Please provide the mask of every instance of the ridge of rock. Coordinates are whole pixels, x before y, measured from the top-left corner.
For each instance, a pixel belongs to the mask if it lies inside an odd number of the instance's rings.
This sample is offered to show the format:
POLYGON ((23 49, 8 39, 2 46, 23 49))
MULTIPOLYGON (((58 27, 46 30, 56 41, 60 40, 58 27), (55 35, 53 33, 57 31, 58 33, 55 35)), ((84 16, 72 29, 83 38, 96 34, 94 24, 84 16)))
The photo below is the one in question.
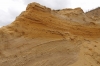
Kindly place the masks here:
POLYGON ((86 14, 90 19, 91 17, 92 21, 96 22, 94 23, 99 23, 100 21, 100 7, 99 7, 97 8, 96 8, 90 11, 86 12, 86 14))
POLYGON ((99 7, 97 8, 96 8, 90 11, 89 11, 85 13, 89 16, 100 17, 99 13, 100 15, 100 7, 99 7))
POLYGON ((60 13, 65 14, 69 13, 80 14, 84 13, 82 9, 79 7, 78 8, 72 9, 71 8, 67 9, 63 9, 59 11, 60 13))
POLYGON ((45 10, 50 11, 51 9, 41 5, 38 3, 34 2, 29 4, 28 5, 26 9, 27 10, 32 10, 36 8, 41 10, 42 12, 42 10, 45 11, 45 10))

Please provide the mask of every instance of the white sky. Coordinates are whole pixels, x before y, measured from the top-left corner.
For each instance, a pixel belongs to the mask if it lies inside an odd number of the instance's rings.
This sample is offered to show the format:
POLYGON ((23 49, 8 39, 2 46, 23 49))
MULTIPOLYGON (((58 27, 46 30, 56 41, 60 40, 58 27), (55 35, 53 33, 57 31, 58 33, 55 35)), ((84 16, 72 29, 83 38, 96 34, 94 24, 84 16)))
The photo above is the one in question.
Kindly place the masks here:
POLYGON ((100 7, 100 0, 0 0, 0 26, 4 26, 9 24, 15 20, 16 16, 17 16, 23 11, 24 11, 27 5, 28 4, 32 2, 37 2, 41 4, 51 8, 54 9, 58 9, 69 8, 73 8, 80 7, 85 11, 87 11, 93 9, 97 7, 100 7))

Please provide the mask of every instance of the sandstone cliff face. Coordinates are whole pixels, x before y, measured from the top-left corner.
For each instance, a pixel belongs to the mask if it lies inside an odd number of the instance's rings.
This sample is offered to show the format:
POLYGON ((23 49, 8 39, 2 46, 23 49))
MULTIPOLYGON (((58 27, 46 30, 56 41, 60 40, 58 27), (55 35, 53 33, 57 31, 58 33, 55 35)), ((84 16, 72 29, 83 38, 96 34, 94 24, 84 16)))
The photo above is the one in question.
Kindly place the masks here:
POLYGON ((51 10, 51 9, 41 5, 37 3, 31 3, 27 6, 26 11, 25 11, 20 14, 13 23, 4 27, 0 28, 0 66, 100 66, 100 27, 99 22, 100 21, 96 22, 84 13, 81 8, 71 9, 55 10, 51 10))
POLYGON ((100 7, 97 8, 92 10, 88 12, 86 12, 86 15, 91 18, 94 22, 100 24, 100 7))

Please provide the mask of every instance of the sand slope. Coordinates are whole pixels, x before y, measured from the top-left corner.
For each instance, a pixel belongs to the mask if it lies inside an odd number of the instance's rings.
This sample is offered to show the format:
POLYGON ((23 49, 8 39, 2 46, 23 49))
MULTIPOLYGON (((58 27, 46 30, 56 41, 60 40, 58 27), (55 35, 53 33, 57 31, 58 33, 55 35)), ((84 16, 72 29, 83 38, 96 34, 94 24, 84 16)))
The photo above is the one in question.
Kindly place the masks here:
MULTIPOLYGON (((0 28, 0 66, 100 66, 100 32, 99 17, 98 15, 98 19, 96 22, 94 19, 90 14, 84 13, 82 9, 81 8, 71 9, 55 10, 51 10, 51 9, 41 5, 37 3, 31 3, 27 6, 26 11, 22 12, 18 17, 16 17, 15 21, 11 23, 11 24, 4 27, 0 28)), ((95 12, 90 12, 93 13, 95 12)))

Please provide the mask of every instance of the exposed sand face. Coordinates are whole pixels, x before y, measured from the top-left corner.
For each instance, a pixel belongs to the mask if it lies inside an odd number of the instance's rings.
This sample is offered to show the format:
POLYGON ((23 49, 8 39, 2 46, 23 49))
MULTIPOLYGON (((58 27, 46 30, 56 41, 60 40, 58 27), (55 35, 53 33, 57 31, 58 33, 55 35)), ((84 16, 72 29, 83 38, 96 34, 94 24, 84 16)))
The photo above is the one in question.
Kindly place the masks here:
POLYGON ((91 14, 85 14, 82 10, 81 8, 71 9, 56 10, 52 10, 41 5, 36 3, 32 3, 30 4, 29 4, 25 11, 20 14, 13 23, 7 26, 0 28, 0 66, 100 66, 100 31, 99 18, 95 23, 95 21, 92 16, 91 18, 90 15, 91 14))

